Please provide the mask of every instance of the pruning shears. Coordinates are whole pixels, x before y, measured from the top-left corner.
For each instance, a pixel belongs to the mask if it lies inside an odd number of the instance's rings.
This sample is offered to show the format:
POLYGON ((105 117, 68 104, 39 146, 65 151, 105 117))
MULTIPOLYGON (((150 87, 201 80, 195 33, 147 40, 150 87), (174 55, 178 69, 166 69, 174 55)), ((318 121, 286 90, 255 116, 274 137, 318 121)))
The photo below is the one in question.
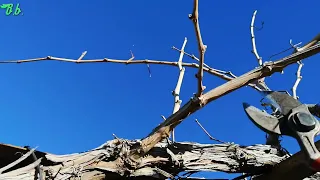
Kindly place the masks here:
POLYGON ((270 100, 274 108, 278 108, 279 112, 272 115, 246 103, 243 103, 244 110, 251 121, 259 128, 265 132, 271 134, 291 136, 297 140, 302 151, 305 153, 309 167, 318 172, 320 171, 320 154, 315 145, 314 141, 314 137, 320 133, 320 123, 310 112, 307 105, 302 103, 296 99, 289 95, 279 91, 264 91, 265 96, 270 100))

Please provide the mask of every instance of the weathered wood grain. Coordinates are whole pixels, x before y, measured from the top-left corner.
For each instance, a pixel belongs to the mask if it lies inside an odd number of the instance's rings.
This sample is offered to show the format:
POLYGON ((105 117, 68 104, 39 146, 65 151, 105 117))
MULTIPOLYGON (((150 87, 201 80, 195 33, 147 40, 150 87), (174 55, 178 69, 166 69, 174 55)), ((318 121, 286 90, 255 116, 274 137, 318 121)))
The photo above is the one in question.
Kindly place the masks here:
POLYGON ((180 172, 203 171, 217 171, 231 173, 236 173, 243 172, 252 173, 265 171, 289 156, 280 156, 278 150, 266 145, 241 146, 236 144, 203 144, 187 142, 182 142, 170 144, 163 142, 156 144, 147 155, 137 160, 130 159, 130 150, 140 144, 141 140, 133 140, 116 139, 107 142, 99 147, 86 152, 70 154, 71 155, 56 155, 47 153, 44 158, 42 158, 28 166, 13 170, 0 175, 0 179, 16 179, 33 180, 36 174, 35 167, 39 164, 47 179, 65 180, 66 179, 82 177, 82 179, 114 179, 126 177, 137 178, 149 177, 149 179, 164 179, 176 176, 180 172), (42 159, 45 159, 46 164, 42 164, 42 159))

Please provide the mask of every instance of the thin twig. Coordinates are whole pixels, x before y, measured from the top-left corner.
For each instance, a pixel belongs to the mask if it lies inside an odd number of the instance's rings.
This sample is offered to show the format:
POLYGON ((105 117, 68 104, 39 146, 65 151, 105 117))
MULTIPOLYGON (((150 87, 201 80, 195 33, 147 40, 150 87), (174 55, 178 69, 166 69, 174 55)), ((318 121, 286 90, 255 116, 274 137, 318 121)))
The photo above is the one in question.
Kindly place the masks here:
MULTIPOLYGON (((200 61, 194 54, 190 54, 184 51, 182 51, 179 49, 173 46, 172 49, 173 49, 180 52, 181 53, 182 52, 186 55, 192 59, 193 59, 199 62, 200 61)), ((210 69, 211 67, 204 63, 203 62, 204 67, 206 67, 210 69)))
POLYGON ((251 34, 252 46, 253 50, 252 48, 252 53, 255 55, 258 62, 261 67, 262 63, 262 57, 260 57, 257 51, 255 39, 254 30, 254 24, 257 11, 258 10, 255 10, 252 17, 251 25, 250 30, 251 28, 251 34))
MULTIPOLYGON (((258 53, 256 44, 255 39, 254 31, 255 25, 254 27, 255 22, 255 18, 256 16, 257 10, 255 10, 252 16, 251 24, 250 28, 251 34, 252 48, 252 52, 255 56, 258 62, 259 66, 262 66, 263 62, 262 64, 262 58, 258 53)), ((263 90, 270 90, 264 81, 265 78, 262 78, 258 80, 253 82, 253 84, 254 84, 258 87, 263 90)))
MULTIPOLYGON (((192 59, 193 59, 199 62, 199 60, 194 54, 190 54, 184 51, 183 52, 183 53, 192 59)), ((174 46, 172 46, 172 49, 177 51, 182 52, 182 51, 174 46)), ((206 66, 205 63, 204 66, 206 66)))
POLYGON ((218 142, 226 144, 226 142, 222 141, 211 136, 207 131, 196 118, 195 120, 196 122, 202 129, 209 137, 210 139, 218 142))
POLYGON ((203 72, 204 56, 207 46, 203 44, 203 42, 200 30, 199 21, 199 17, 198 4, 199 4, 198 0, 194 0, 194 3, 193 12, 189 17, 192 21, 194 25, 194 28, 195 30, 198 43, 198 48, 200 56, 199 63, 199 69, 197 74, 196 75, 196 76, 198 80, 198 91, 196 94, 197 97, 199 97, 202 95, 205 88, 203 85, 203 72))
POLYGON ((303 68, 303 63, 300 61, 298 61, 297 64, 299 65, 297 70, 296 75, 297 78, 294 85, 293 86, 292 90, 293 96, 293 98, 298 99, 297 92, 296 94, 297 88, 299 84, 302 79, 301 72, 302 66, 303 68))
MULTIPOLYGON (((203 62, 204 67, 217 72, 220 73, 227 75, 233 78, 234 78, 238 77, 236 76, 230 71, 225 71, 213 68, 212 68, 208 65, 204 63, 203 62)), ((195 60, 199 62, 200 60, 192 54, 187 53, 184 51, 183 51, 184 54, 195 60)), ((172 49, 173 49, 180 52, 181 53, 182 51, 179 49, 173 46, 172 49)), ((204 70, 206 71, 205 68, 204 70)))
MULTIPOLYGON (((184 75, 185 69, 186 68, 182 67, 182 61, 184 53, 183 53, 187 42, 187 38, 185 38, 182 46, 181 51, 178 62, 179 74, 178 80, 174 91, 172 93, 174 97, 174 103, 173 114, 177 112, 180 108, 182 101, 180 99, 179 94, 180 96, 180 91, 184 75)), ((172 131, 172 141, 175 142, 175 138, 174 129, 172 131)))

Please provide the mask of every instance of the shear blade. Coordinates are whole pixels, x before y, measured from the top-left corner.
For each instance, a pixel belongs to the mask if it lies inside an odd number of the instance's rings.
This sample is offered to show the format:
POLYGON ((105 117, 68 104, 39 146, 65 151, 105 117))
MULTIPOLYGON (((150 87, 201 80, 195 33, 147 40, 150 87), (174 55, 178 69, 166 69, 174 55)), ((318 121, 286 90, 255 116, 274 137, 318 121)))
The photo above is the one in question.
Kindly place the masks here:
POLYGON ((301 105, 302 103, 297 100, 291 96, 282 92, 274 91, 265 91, 263 92, 262 92, 265 96, 278 105, 279 105, 281 111, 283 115, 287 115, 293 109, 301 105))
POLYGON ((243 103, 244 110, 251 121, 262 130, 270 134, 276 134, 280 135, 282 134, 279 126, 279 119, 265 112, 264 112, 257 108, 248 104, 249 103, 243 103))

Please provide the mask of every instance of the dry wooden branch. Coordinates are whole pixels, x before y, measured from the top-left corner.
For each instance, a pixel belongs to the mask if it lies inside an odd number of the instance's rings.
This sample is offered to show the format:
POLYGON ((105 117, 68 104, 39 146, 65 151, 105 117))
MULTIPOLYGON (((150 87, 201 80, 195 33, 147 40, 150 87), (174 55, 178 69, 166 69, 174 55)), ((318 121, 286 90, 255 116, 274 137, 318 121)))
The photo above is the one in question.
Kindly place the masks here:
MULTIPOLYGON (((262 58, 263 57, 259 56, 256 45, 254 31, 255 18, 256 16, 257 10, 255 10, 252 16, 252 18, 250 28, 251 35, 252 47, 252 52, 255 56, 258 62, 259 66, 262 66, 262 58)), ((266 78, 262 78, 260 79, 259 79, 253 82, 253 84, 254 84, 262 90, 270 90, 269 88, 264 81, 265 79, 266 78)))
MULTIPOLYGON (((298 99, 297 94, 296 95, 297 88, 299 84, 302 79, 301 72, 302 66, 303 68, 303 63, 299 61, 298 60, 298 65, 299 65, 296 73, 296 77, 297 77, 294 85, 293 86, 292 90, 293 96, 294 98, 298 99)), ((312 39, 312 40, 302 47, 300 48, 295 45, 294 46, 291 41, 290 39, 290 43, 295 50, 294 53, 297 52, 301 51, 318 43, 319 43, 320 39, 320 34, 317 35, 317 36, 312 39)))
POLYGON ((297 88, 299 84, 302 79, 301 72, 302 66, 303 68, 303 63, 299 61, 297 62, 299 66, 298 67, 296 74, 297 78, 294 84, 292 89, 293 97, 296 99, 298 99, 296 91, 297 91, 297 88))
MULTIPOLYGON (((0 63, 4 64, 9 63, 26 63, 30 62, 47 61, 58 61, 74 63, 80 64, 85 63, 109 63, 130 64, 156 64, 160 65, 179 66, 178 62, 174 62, 162 60, 147 60, 149 59, 142 60, 138 60, 132 61, 130 59, 132 59, 132 56, 129 60, 131 61, 125 60, 117 59, 102 58, 104 59, 94 59, 82 60, 80 61, 73 59, 64 58, 49 56, 46 57, 29 59, 19 60, 10 60, 0 61, 0 63)), ((211 68, 204 68, 204 71, 208 73, 216 76, 221 78, 225 80, 229 80, 234 79, 222 73, 221 74, 218 70, 211 68)), ((194 63, 183 63, 181 64, 183 67, 198 68, 199 68, 199 65, 194 63)))
POLYGON ((235 144, 204 144, 185 142, 177 142, 170 144, 164 142, 156 144, 150 151, 147 156, 142 157, 138 160, 138 164, 132 162, 127 155, 131 149, 138 145, 141 141, 137 140, 114 139, 103 144, 99 147, 86 152, 66 155, 56 155, 47 153, 35 162, 29 165, 0 175, 0 179, 15 179, 34 180, 36 175, 35 170, 36 166, 41 165, 45 173, 46 179, 57 179, 61 180, 74 179, 92 179, 96 177, 100 179, 123 179, 121 178, 140 179, 146 176, 146 179, 161 179, 174 177, 181 172, 208 171, 214 172, 217 171, 231 173, 245 172, 250 173, 264 172, 287 157, 287 156, 279 157, 278 150, 266 145, 242 146, 235 144))
MULTIPOLYGON (((180 56, 178 62, 179 74, 177 83, 175 88, 173 92, 172 93, 174 97, 174 103, 173 114, 177 112, 180 108, 182 101, 179 97, 180 95, 180 91, 184 75, 185 69, 186 68, 182 67, 182 61, 184 53, 183 53, 187 42, 187 38, 185 38, 182 46, 180 56)), ((172 140, 174 143, 175 139, 174 128, 172 131, 172 140)))
POLYGON ((195 30, 198 43, 198 48, 200 57, 199 60, 199 69, 197 74, 196 75, 196 76, 198 80, 198 92, 196 93, 196 97, 200 97, 202 94, 205 88, 203 85, 203 75, 204 57, 207 46, 203 44, 203 42, 200 30, 199 21, 199 10, 198 6, 199 2, 198 0, 194 0, 193 10, 192 14, 189 15, 189 17, 192 21, 194 25, 194 28, 195 30))
POLYGON ((227 94, 245 85, 254 80, 269 76, 274 73, 276 72, 280 72, 286 67, 291 64, 295 63, 301 60, 311 56, 320 52, 320 44, 315 44, 317 45, 311 46, 311 47, 293 54, 279 60, 272 62, 265 63, 264 66, 255 69, 246 73, 241 76, 230 81, 212 90, 205 94, 201 97, 202 105, 204 105, 216 99, 225 94, 227 94))
POLYGON ((309 57, 320 52, 320 44, 317 44, 311 47, 283 58, 274 62, 265 63, 264 66, 257 68, 246 73, 239 77, 227 82, 220 86, 211 90, 199 98, 193 98, 187 103, 178 111, 174 114, 169 117, 162 123, 158 126, 145 138, 142 141, 141 147, 133 152, 133 157, 137 158, 146 153, 156 144, 169 135, 173 128, 179 124, 187 117, 191 114, 195 112, 203 107, 207 104, 225 95, 248 84, 253 81, 265 77, 269 76, 276 72, 280 72, 287 66, 301 60, 309 57))
MULTIPOLYGON (((204 71, 207 72, 207 68, 208 69, 220 74, 217 76, 225 80, 231 80, 238 77, 235 75, 230 71, 225 71, 213 68, 212 68, 208 65, 204 63, 203 62, 204 67, 204 71), (227 75, 225 76, 220 76, 222 75, 227 75)), ((248 86, 252 87, 254 89, 259 90, 257 91, 269 90, 269 89, 265 83, 264 81, 259 81, 260 80, 256 81, 252 82, 254 83, 249 83, 248 86)), ((183 53, 186 55, 195 60, 199 62, 200 61, 197 57, 192 54, 191 54, 184 52, 183 53)), ((173 49, 180 52, 181 53, 182 51, 179 49, 173 46, 172 49, 173 49)))
POLYGON ((251 26, 250 28, 251 32, 252 47, 252 51, 256 57, 257 60, 260 66, 262 65, 262 57, 260 57, 257 51, 255 39, 254 30, 254 24, 257 11, 258 10, 255 10, 252 17, 251 26))
MULTIPOLYGON (((256 16, 257 10, 255 10, 252 16, 252 18, 250 28, 251 35, 252 47, 252 52, 255 56, 258 62, 259 66, 262 66, 262 58, 258 53, 256 44, 255 40, 254 29, 255 18, 256 16)), ((265 84, 264 79, 266 78, 262 78, 254 82, 258 86, 260 86, 260 89, 265 90, 269 90, 268 86, 265 84)))
MULTIPOLYGON (((25 63, 43 61, 59 61, 73 63, 81 64, 82 63, 109 63, 130 64, 147 64, 150 77, 151 77, 151 73, 150 69, 149 64, 166 65, 173 66, 178 66, 178 62, 174 62, 158 60, 147 60, 149 59, 141 60, 129 61, 128 63, 128 60, 112 59, 107 58, 101 59, 96 59, 80 60, 80 61, 73 59, 64 58, 49 56, 46 57, 20 60, 10 60, 0 61, 0 63, 4 64, 9 63, 25 63)), ((203 70, 208 73, 215 76, 228 81, 234 79, 236 76, 231 73, 230 71, 228 72, 223 71, 212 68, 210 68, 204 67, 203 70)), ((199 65, 195 63, 182 63, 182 66, 185 67, 195 68, 199 68, 199 65)), ((260 87, 256 84, 254 83, 250 83, 249 86, 259 91, 261 91, 260 87)), ((129 59, 129 60, 132 59, 132 57, 129 59)))

